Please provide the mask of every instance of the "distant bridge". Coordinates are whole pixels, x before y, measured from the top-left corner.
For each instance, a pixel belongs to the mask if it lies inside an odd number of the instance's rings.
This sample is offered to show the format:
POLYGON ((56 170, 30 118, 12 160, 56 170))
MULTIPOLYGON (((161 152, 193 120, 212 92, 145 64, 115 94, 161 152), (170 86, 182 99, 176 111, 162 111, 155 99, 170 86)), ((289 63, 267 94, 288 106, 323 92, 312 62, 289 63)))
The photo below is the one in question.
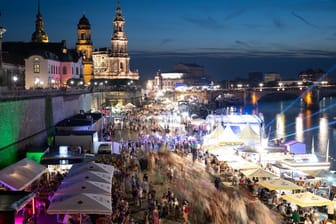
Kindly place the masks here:
POLYGON ((245 105, 255 105, 263 98, 267 97, 272 97, 276 99, 288 97, 299 97, 304 101, 307 108, 319 108, 319 102, 325 97, 336 96, 336 85, 325 85, 321 86, 293 86, 271 87, 261 87, 239 88, 222 89, 212 90, 192 90, 185 92, 175 91, 175 99, 180 100, 187 100, 191 98, 197 98, 199 102, 206 103, 239 103, 245 105))

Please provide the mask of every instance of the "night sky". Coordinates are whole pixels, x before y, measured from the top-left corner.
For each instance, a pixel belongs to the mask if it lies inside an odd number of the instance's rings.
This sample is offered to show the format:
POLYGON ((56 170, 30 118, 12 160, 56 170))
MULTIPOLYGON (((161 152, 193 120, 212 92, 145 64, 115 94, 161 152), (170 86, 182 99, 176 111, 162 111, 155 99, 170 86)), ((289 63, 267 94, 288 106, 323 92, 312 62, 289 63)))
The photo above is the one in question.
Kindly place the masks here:
MULTIPOLYGON (((283 78, 295 78, 300 71, 310 68, 315 69, 321 68, 327 72, 336 62, 336 0, 201 0, 121 0, 121 6, 126 22, 125 27, 129 42, 129 51, 131 58, 131 68, 139 69, 141 77, 152 77, 157 70, 168 71, 177 63, 196 63, 204 67, 206 74, 216 79, 232 79, 236 77, 247 77, 247 73, 251 71, 272 72, 279 72, 283 78)), ((51 42, 66 40, 68 48, 74 48, 77 40, 77 35, 76 31, 78 22, 84 13, 91 23, 93 47, 111 47, 110 40, 113 29, 112 23, 115 13, 117 0, 58 0, 54 1, 40 0, 45 30, 51 42)), ((31 35, 35 29, 35 22, 37 10, 37 0, 1 0, 0 8, 1 12, 0 25, 8 29, 4 36, 4 41, 30 41, 31 35)))

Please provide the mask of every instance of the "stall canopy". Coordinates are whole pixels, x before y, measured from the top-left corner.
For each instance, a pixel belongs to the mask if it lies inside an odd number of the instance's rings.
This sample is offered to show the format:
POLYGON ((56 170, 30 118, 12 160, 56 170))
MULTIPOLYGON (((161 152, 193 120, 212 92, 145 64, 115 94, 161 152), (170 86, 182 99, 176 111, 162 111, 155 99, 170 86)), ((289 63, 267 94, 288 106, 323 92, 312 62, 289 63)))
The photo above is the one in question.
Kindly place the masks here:
POLYGON ((297 190, 302 189, 302 187, 295 184, 289 181, 282 179, 273 179, 275 180, 260 181, 257 183, 261 186, 266 188, 270 190, 297 190))
POLYGON ((259 143, 260 143, 260 135, 255 132, 250 124, 247 124, 241 131, 239 135, 239 137, 243 140, 246 145, 253 145, 259 143))
POLYGON ((297 205, 301 207, 308 207, 321 206, 325 206, 332 205, 334 202, 325 198, 321 197, 310 192, 303 192, 305 193, 301 193, 282 195, 281 197, 287 201, 297 205))
POLYGON ((20 191, 0 191, 0 212, 15 211, 17 211, 21 209, 27 204, 35 197, 35 193, 34 192, 20 191))
POLYGON ((254 177, 261 178, 273 178, 278 177, 278 176, 265 170, 261 168, 256 168, 258 169, 245 170, 241 171, 246 177, 250 178, 254 177))
POLYGON ((111 183, 112 181, 112 174, 104 173, 105 172, 91 171, 82 171, 84 172, 71 176, 67 175, 65 179, 62 181, 67 182, 71 182, 73 183, 83 181, 93 181, 100 182, 111 183))
POLYGON ((70 170, 68 174, 64 179, 51 200, 50 205, 47 211, 50 214, 102 214, 107 215, 112 213, 111 197, 112 183, 112 179, 114 170, 113 166, 92 162, 86 162, 88 163, 75 164, 70 170))
POLYGON ((23 190, 36 180, 47 171, 46 167, 42 165, 38 164, 38 163, 31 159, 25 158, 5 168, 0 171, 0 183, 12 190, 19 191, 23 190))
POLYGON ((209 134, 205 136, 204 137, 204 145, 213 145, 217 144, 220 137, 223 134, 224 130, 223 126, 219 123, 220 124, 217 124, 216 128, 209 134))
POLYGON ((115 170, 114 166, 109 165, 101 163, 92 162, 88 162, 86 163, 79 163, 72 165, 72 166, 68 174, 68 176, 73 176, 76 174, 81 173, 87 171, 94 171, 107 173, 112 175, 112 177, 115 170))
POLYGON ((111 196, 109 195, 102 194, 84 193, 79 194, 75 194, 55 195, 51 201, 51 203, 47 211, 48 214, 94 214, 109 215, 112 213, 111 196))
POLYGON ((226 126, 219 140, 219 144, 230 145, 239 145, 243 143, 243 142, 233 131, 230 125, 226 125, 226 126))
POLYGON ((234 161, 232 162, 228 162, 228 166, 232 168, 233 169, 238 170, 242 170, 255 169, 253 170, 260 168, 260 166, 256 164, 246 161, 234 161))
POLYGON ((243 141, 239 139, 239 138, 233 131, 230 125, 227 125, 224 129, 220 123, 219 123, 215 129, 209 134, 205 136, 204 137, 204 146, 219 145, 239 145, 243 143, 243 141))
POLYGON ((94 181, 83 181, 85 180, 78 182, 62 182, 62 183, 58 188, 56 192, 56 194, 70 194, 74 192, 81 193, 93 193, 106 194, 110 195, 112 186, 111 183, 107 183, 94 181))

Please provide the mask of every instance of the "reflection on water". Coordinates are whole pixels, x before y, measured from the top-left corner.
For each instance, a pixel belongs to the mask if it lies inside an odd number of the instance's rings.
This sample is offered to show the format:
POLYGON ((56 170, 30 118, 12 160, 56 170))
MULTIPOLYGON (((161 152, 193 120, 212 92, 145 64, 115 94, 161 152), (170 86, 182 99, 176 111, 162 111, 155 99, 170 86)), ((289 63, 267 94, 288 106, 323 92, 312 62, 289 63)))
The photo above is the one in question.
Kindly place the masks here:
POLYGON ((320 153, 324 155, 326 154, 329 137, 328 119, 328 118, 324 116, 325 117, 321 117, 319 121, 319 129, 318 127, 319 133, 319 142, 318 146, 320 153))
POLYGON ((285 115, 282 113, 278 114, 276 114, 276 130, 275 128, 276 133, 275 138, 278 139, 285 139, 286 132, 285 131, 285 115))
POLYGON ((296 116, 295 126, 295 130, 296 134, 295 139, 300 142, 304 142, 304 137, 303 126, 304 128, 303 123, 304 117, 303 113, 299 113, 297 117, 296 116))
MULTIPOLYGON (((333 122, 336 115, 336 110, 331 109, 336 103, 336 99, 328 98, 321 101, 319 110, 313 111, 305 109, 300 103, 294 104, 283 113, 283 108, 287 108, 293 101, 265 102, 259 102, 257 111, 263 113, 266 126, 269 125, 271 126, 269 135, 271 139, 281 139, 284 141, 296 140, 300 142, 304 142, 306 145, 307 152, 311 152, 313 146, 316 153, 321 160, 326 160, 327 151, 328 147, 333 145, 336 140, 333 139, 336 134, 336 129, 329 124, 333 122)), ((336 152, 330 147, 329 153, 330 157, 329 161, 333 163, 332 168, 336 167, 336 152)))

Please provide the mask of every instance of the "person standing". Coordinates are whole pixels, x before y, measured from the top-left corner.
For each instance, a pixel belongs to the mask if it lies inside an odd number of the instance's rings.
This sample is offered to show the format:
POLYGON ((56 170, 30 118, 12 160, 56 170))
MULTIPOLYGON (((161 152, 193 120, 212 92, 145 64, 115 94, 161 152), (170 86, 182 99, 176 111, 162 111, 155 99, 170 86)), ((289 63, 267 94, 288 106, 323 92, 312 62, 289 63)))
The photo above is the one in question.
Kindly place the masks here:
POLYGON ((188 215, 190 211, 190 209, 189 205, 187 201, 184 201, 183 208, 182 206, 183 212, 183 218, 184 222, 182 223, 187 224, 189 223, 188 219, 188 215))

